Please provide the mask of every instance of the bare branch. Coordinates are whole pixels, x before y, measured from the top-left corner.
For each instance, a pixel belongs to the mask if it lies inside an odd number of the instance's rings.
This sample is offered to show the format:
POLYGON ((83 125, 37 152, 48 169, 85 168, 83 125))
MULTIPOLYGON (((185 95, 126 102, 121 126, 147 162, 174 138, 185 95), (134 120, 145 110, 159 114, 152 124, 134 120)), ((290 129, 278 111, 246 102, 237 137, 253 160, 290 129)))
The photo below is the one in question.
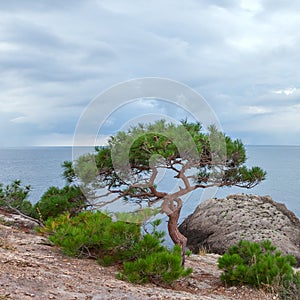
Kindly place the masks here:
POLYGON ((185 174, 186 169, 187 171, 188 165, 189 164, 187 164, 183 166, 178 175, 178 179, 179 177, 183 182, 185 186, 186 189, 189 189, 190 187, 190 183, 186 175, 185 174))
MULTIPOLYGON (((43 226, 45 225, 40 221, 27 215, 26 215, 20 211, 20 210, 16 208, 11 206, 10 204, 6 203, 7 205, 8 210, 9 210, 23 217, 24 218, 34 222, 38 225, 43 226)), ((5 207, 3 207, 1 208, 5 210, 5 207)))
POLYGON ((124 195, 119 195, 114 198, 108 201, 99 203, 94 203, 93 206, 101 207, 105 207, 103 206, 113 203, 118 200, 124 197, 124 195))

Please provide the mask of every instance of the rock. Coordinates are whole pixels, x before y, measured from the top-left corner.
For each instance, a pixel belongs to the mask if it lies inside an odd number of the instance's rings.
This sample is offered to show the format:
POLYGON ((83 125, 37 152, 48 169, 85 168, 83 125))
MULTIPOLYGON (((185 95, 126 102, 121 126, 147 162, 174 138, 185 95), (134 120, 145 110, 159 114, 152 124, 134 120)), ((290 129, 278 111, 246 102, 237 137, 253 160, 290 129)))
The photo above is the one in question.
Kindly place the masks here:
POLYGON ((3 209, 0 209, 0 222, 10 225, 17 228, 21 228, 25 230, 34 230, 38 225, 38 223, 33 220, 30 219, 14 213, 8 211, 3 209))
POLYGON ((195 254, 204 248, 210 252, 222 254, 232 245, 243 239, 257 242, 268 239, 284 254, 292 254, 296 259, 299 267, 300 263, 300 222, 298 218, 282 204, 276 202, 269 196, 263 196, 240 194, 236 194, 225 197, 227 199, 209 199, 200 204, 192 214, 186 218, 179 228, 180 232, 188 238, 187 245, 195 254))

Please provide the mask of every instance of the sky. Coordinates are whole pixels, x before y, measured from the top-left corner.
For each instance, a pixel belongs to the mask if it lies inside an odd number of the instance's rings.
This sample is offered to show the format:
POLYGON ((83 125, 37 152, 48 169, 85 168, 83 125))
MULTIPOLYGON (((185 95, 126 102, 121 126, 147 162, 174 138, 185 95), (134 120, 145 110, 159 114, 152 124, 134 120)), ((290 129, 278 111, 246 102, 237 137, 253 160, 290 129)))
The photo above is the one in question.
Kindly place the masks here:
MULTIPOLYGON (((77 125, 82 115, 93 99, 116 84, 129 80, 147 77, 168 78, 190 87, 202 96, 215 114, 225 133, 234 138, 240 138, 245 144, 264 145, 300 145, 300 1, 258 0, 167 0, 163 1, 127 0, 11 0, 0 2, 0 147, 72 145, 77 125)), ((183 112, 158 100, 139 99, 118 109, 108 98, 104 105, 112 114, 105 121, 105 134, 111 135, 132 119, 141 118, 147 113, 169 115, 176 120, 184 118, 183 112)))

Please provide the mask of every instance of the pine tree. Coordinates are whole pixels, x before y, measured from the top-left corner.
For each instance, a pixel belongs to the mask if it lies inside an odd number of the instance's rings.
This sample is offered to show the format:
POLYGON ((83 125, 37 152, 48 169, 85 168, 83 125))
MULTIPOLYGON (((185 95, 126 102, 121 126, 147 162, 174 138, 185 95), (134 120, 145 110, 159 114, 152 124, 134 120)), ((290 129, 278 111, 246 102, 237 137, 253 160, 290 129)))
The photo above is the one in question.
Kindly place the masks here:
POLYGON ((235 186, 247 188, 253 187, 265 178, 266 173, 259 167, 248 168, 245 166, 246 156, 245 148, 240 140, 233 140, 212 126, 205 132, 200 123, 191 123, 184 121, 179 124, 168 123, 163 120, 150 124, 140 124, 131 128, 126 131, 122 131, 111 137, 107 147, 96 148, 96 153, 81 156, 73 165, 69 163, 65 163, 65 174, 70 181, 79 184, 95 207, 102 208, 113 203, 117 203, 121 199, 128 203, 145 204, 149 207, 160 207, 162 212, 168 215, 168 228, 169 234, 174 243, 180 246, 182 250, 182 264, 184 264, 184 256, 187 238, 178 231, 178 221, 183 203, 181 197, 198 189, 203 189, 214 186, 222 187, 227 186, 235 186), (160 190, 156 183, 157 176, 161 169, 173 172, 174 176, 180 183, 180 187, 174 192, 167 192, 160 190), (105 187, 107 192, 100 194, 96 192, 105 187))

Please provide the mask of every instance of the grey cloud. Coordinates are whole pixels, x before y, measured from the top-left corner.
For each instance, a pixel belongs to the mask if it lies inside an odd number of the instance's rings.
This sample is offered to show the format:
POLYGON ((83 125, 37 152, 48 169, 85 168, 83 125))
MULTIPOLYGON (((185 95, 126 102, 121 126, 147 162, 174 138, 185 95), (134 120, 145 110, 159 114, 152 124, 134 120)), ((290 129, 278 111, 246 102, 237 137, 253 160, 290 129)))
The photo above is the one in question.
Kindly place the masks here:
POLYGON ((300 8, 300 3, 297 1, 291 1, 271 0, 262 0, 261 2, 266 12, 269 14, 272 12, 277 12, 281 14, 285 12, 292 12, 300 8))
POLYGON ((116 54, 109 44, 100 40, 95 40, 84 42, 80 39, 78 40, 68 36, 62 39, 62 33, 58 33, 52 26, 44 22, 40 26, 35 19, 29 21, 23 18, 17 17, 2 26, 2 41, 9 44, 12 49, 4 51, 0 58, 0 70, 5 71, 16 70, 19 74, 23 74, 24 77, 39 81, 80 81, 103 76, 108 69, 107 65, 116 58, 116 54))
POLYGON ((52 56, 46 55, 42 53, 35 53, 28 51, 16 56, 4 55, 0 61, 0 69, 2 69, 2 72, 13 71, 18 72, 18 74, 23 76, 27 80, 34 80, 35 83, 47 81, 80 81, 93 75, 95 76, 95 72, 88 70, 81 70, 77 69, 78 65, 72 65, 72 63, 67 61, 67 57, 64 61, 62 57, 52 56))
POLYGON ((9 1, 0 1, 0 10, 5 11, 13 12, 16 11, 37 11, 42 12, 50 10, 59 10, 67 8, 71 8, 79 5, 83 2, 79 0, 66 0, 62 1, 58 0, 40 0, 42 1, 28 0, 25 1, 21 0, 11 0, 9 1))
POLYGON ((5 33, 4 35, 8 41, 12 42, 17 45, 24 46, 32 48, 36 48, 45 50, 51 48, 61 47, 66 45, 61 38, 54 34, 50 32, 50 30, 44 26, 36 24, 37 23, 27 21, 21 18, 15 18, 14 20, 6 25, 4 29, 5 33))
POLYGON ((117 54, 114 50, 109 44, 105 43, 96 43, 99 45, 95 45, 92 49, 85 49, 82 47, 85 53, 84 57, 81 62, 84 66, 84 64, 88 64, 91 66, 97 67, 101 66, 101 67, 105 66, 113 61, 117 60, 117 54))
MULTIPOLYGON (((263 115, 245 114, 245 107, 264 107, 270 108, 271 114, 278 115, 280 108, 291 107, 300 102, 298 93, 288 96, 271 92, 282 89, 299 88, 300 33, 298 33, 299 21, 295 16, 296 4, 285 3, 278 1, 261 1, 262 7, 255 12, 241 8, 241 1, 188 1, 184 3, 175 1, 152 1, 142 6, 138 2, 98 1, 11 1, 0 2, 2 16, 0 50, 0 83, 2 90, 0 102, 9 112, 17 113, 15 117, 26 116, 22 124, 31 128, 30 121, 40 122, 42 126, 34 128, 41 134, 51 134, 50 129, 57 133, 65 122, 64 134, 71 133, 81 112, 91 99, 104 89, 114 84, 131 78, 148 76, 169 77, 189 85, 203 95, 213 108, 230 133, 239 134, 245 137, 260 133, 264 128, 257 128, 255 133, 248 131, 246 127, 263 119, 263 115), (45 115, 44 120, 37 117, 42 111, 45 115), (244 129, 245 133, 235 130, 235 127, 244 129)), ((131 106, 124 109, 116 120, 114 130, 129 118, 144 112, 142 107, 131 106)), ((151 111, 158 111, 164 107, 154 105, 151 111)), ((20 123, 11 125, 7 120, 9 126, 18 127, 20 123)), ((274 122, 274 118, 269 118, 268 122, 274 122)))
POLYGON ((21 124, 16 124, 10 121, 18 115, 10 113, 5 114, 1 111, 0 126, 1 130, 0 131, 0 147, 17 146, 30 145, 32 141, 35 130, 34 126, 29 125, 25 126, 21 124))

